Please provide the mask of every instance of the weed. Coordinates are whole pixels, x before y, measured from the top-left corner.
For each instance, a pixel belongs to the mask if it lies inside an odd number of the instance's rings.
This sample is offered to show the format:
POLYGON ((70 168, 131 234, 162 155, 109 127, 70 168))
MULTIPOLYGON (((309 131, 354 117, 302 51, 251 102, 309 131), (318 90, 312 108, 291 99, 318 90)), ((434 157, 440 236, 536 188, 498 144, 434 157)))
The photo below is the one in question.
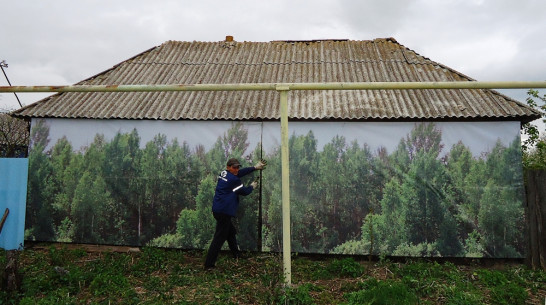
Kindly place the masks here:
POLYGON ((479 277, 481 283, 483 284, 487 287, 493 287, 497 285, 504 285, 508 283, 508 280, 504 274, 498 271, 492 271, 483 269, 479 269, 476 273, 479 277))
MULTIPOLYGON (((19 267, 23 280, 20 292, 12 295, 0 290, 0 304, 219 304, 414 304, 442 304, 455 305, 478 304, 543 304, 546 288, 546 272, 539 270, 530 270, 521 266, 499 270, 470 267, 458 267, 449 263, 442 264, 417 260, 406 263, 389 263, 387 269, 384 262, 365 266, 351 258, 314 260, 297 256, 293 261, 292 280, 298 283, 291 288, 284 288, 281 255, 271 254, 254 255, 245 260, 235 261, 226 254, 220 258, 217 271, 207 272, 202 271, 202 251, 191 252, 142 247, 141 253, 88 253, 81 249, 75 250, 48 247, 21 251, 19 267)), ((6 262, 5 253, 0 252, 0 266, 6 262)))
POLYGON ((410 288, 403 284, 403 283, 391 280, 379 281, 373 278, 365 282, 365 288, 359 291, 346 294, 345 297, 347 301, 346 305, 361 304, 368 304, 373 305, 388 304, 411 305, 419 303, 419 299, 415 293, 410 288))
POLYGON ((50 246, 49 249, 49 256, 50 262, 52 265, 59 266, 63 266, 67 262, 64 258, 67 256, 68 252, 65 248, 58 249, 54 246, 50 246))
POLYGON ((37 299, 33 297, 25 297, 20 300, 19 305, 31 305, 38 304, 45 305, 49 304, 53 305, 58 304, 64 304, 68 305, 73 304, 78 304, 77 298, 73 295, 71 296, 70 292, 63 289, 59 289, 48 294, 43 297, 44 298, 37 299))
POLYGON ((102 258, 94 260, 90 263, 89 267, 89 271, 93 273, 109 273, 111 274, 120 273, 122 274, 126 272, 130 269, 132 258, 128 254, 120 253, 113 253, 108 252, 101 254, 102 258))
POLYGON ((35 264, 23 270, 22 290, 25 291, 25 295, 31 296, 35 296, 47 293, 58 289, 58 282, 52 280, 52 276, 54 275, 54 271, 52 267, 44 261, 40 262, 36 261, 35 264))
POLYGON ((490 289, 490 299, 495 304, 524 304, 528 296, 526 290, 520 285, 525 285, 525 281, 515 273, 510 271, 505 271, 481 269, 476 272, 479 276, 480 282, 490 289))
MULTIPOLYGON (((521 279, 523 283, 522 285, 527 285, 531 293, 535 294, 541 290, 546 290, 546 272, 540 270, 531 270, 533 269, 518 267, 520 268, 514 268, 512 271, 515 277, 517 277, 521 279)), ((546 296, 545 299, 546 301, 546 296)))
POLYGON ((268 255, 266 256, 259 256, 255 258, 255 262, 260 266, 260 271, 257 275, 259 281, 256 281, 261 289, 258 291, 254 291, 254 295, 259 291, 259 303, 270 304, 275 303, 283 292, 282 287, 284 280, 281 265, 281 257, 278 255, 268 255))
POLYGON ((88 273, 87 273, 76 266, 71 267, 66 269, 55 266, 53 269, 54 272, 51 272, 51 276, 50 278, 53 282, 57 282, 65 287, 71 294, 75 294, 79 292, 81 287, 86 286, 86 284, 89 280, 88 273))
POLYGON ((101 299, 106 300, 110 303, 117 300, 122 299, 124 304, 135 304, 140 302, 135 291, 130 284, 128 279, 123 274, 109 274, 98 274, 91 282, 89 286, 89 292, 100 300, 101 299))
POLYGON ((279 301, 280 304, 309 305, 316 304, 313 299, 310 295, 310 291, 316 291, 317 287, 312 284, 308 283, 309 284, 304 284, 297 287, 286 288, 284 294, 280 296, 279 301))
POLYGON ((357 262, 352 258, 346 258, 341 260, 335 259, 325 266, 316 262, 310 266, 312 270, 312 272, 307 273, 311 275, 311 279, 317 280, 318 279, 330 279, 338 277, 346 277, 355 278, 360 276, 364 273, 365 269, 361 264, 357 262))
POLYGON ((412 277, 421 281, 428 281, 441 279, 460 280, 456 266, 450 263, 446 263, 442 265, 436 262, 429 263, 427 262, 416 261, 408 264, 403 265, 395 271, 397 274, 403 277, 408 276, 412 277))
POLYGON ((327 290, 323 290, 314 297, 315 301, 316 299, 317 304, 329 304, 327 305, 333 304, 337 304, 336 295, 332 293, 333 292, 327 290))
POLYGON ((364 282, 360 281, 356 282, 352 281, 353 282, 347 282, 342 284, 340 288, 340 291, 343 293, 355 291, 358 291, 364 288, 364 282))
POLYGON ((168 279, 169 285, 175 286, 179 286, 180 287, 189 285, 192 281, 190 277, 183 274, 173 273, 171 274, 170 274, 168 279))
POLYGON ((352 258, 347 258, 340 260, 334 259, 330 265, 327 268, 328 271, 340 276, 353 277, 353 278, 361 276, 364 272, 364 267, 352 258))
POLYGON ((490 289, 490 298, 492 304, 499 304, 514 305, 525 304, 528 296, 526 290, 518 285, 514 283, 510 283, 503 286, 496 286, 490 289))
POLYGON ((165 270, 166 267, 169 260, 167 255, 169 251, 164 249, 149 247, 144 247, 141 251, 141 257, 139 261, 142 264, 146 265, 147 269, 152 271, 161 270, 165 270))
POLYGON ((3 288, 5 284, 3 281, 4 281, 5 275, 5 270, 7 262, 7 259, 6 252, 4 249, 0 248, 0 288, 3 288))
POLYGON ((118 274, 99 274, 94 278, 89 287, 91 292, 95 295, 100 296, 116 293, 117 292, 129 288, 129 283, 126 277, 122 275, 118 274))
POLYGON ((483 304, 483 295, 476 291, 468 291, 456 290, 450 295, 446 302, 446 305, 466 305, 483 304))
POLYGON ((166 289, 163 289, 162 279, 160 277, 154 276, 149 276, 143 283, 143 288, 144 288, 149 291, 161 292, 165 290, 166 289))
POLYGON ((136 263, 132 266, 131 270, 135 276, 144 276, 158 270, 166 270, 167 267, 170 261, 169 260, 165 249, 154 248, 150 247, 143 247, 139 256, 140 256, 136 263))
POLYGON ((305 258, 300 258, 293 261, 293 266, 292 270, 297 276, 307 280, 314 280, 327 279, 333 277, 325 268, 325 262, 316 261, 305 258))
POLYGON ((459 271, 456 266, 450 263, 440 264, 436 262, 431 263, 419 261, 404 265, 395 269, 395 273, 403 279, 401 281, 416 291, 421 297, 435 300, 457 298, 456 296, 460 297, 464 297, 464 292, 469 292, 472 294, 476 289, 464 274, 459 271))

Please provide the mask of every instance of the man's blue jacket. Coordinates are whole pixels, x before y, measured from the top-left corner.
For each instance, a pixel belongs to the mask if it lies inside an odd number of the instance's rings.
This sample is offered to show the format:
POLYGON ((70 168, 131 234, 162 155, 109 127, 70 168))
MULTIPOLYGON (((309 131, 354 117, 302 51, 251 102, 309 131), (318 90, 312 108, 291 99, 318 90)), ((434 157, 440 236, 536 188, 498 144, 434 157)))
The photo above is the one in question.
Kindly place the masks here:
POLYGON ((218 177, 218 180, 213 200, 212 211, 215 213, 223 213, 235 217, 236 215, 239 203, 239 199, 238 195, 242 195, 245 196, 249 194, 253 191, 253 187, 249 186, 245 187, 240 179, 242 177, 254 171, 254 166, 240 169, 237 176, 226 170, 222 171, 218 177))

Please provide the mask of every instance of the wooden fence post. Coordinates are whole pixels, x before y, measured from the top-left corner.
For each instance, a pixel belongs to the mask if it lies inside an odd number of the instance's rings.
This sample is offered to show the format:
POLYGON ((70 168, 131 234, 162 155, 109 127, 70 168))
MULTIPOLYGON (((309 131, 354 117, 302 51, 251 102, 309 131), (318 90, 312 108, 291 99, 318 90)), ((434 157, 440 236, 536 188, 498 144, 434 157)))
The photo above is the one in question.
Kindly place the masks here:
POLYGON ((544 230, 546 229, 546 170, 526 170, 526 194, 527 204, 526 208, 528 228, 528 247, 527 264, 534 269, 540 268, 546 271, 546 235, 544 230))

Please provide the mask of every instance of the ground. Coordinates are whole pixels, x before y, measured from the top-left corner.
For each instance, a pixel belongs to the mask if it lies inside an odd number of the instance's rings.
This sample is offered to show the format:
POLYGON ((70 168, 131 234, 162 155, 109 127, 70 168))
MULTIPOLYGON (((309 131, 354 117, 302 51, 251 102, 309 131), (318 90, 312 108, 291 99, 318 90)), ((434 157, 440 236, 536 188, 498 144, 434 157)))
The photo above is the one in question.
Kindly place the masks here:
MULTIPOLYGON (((294 255, 292 262, 292 285, 288 288, 284 282, 282 268, 282 255, 274 253, 248 253, 247 258, 235 260, 226 253, 220 255, 216 269, 209 271, 203 270, 205 252, 154 248, 102 247, 83 245, 42 244, 25 249, 18 254, 21 289, 19 293, 0 292, 0 303, 11 304, 253 304, 544 304, 546 299, 546 272, 539 270, 530 270, 521 261, 491 260, 462 260, 456 261, 442 260, 378 258, 338 256, 312 256, 294 255)), ((5 251, 0 257, 0 265, 6 267, 5 251)))

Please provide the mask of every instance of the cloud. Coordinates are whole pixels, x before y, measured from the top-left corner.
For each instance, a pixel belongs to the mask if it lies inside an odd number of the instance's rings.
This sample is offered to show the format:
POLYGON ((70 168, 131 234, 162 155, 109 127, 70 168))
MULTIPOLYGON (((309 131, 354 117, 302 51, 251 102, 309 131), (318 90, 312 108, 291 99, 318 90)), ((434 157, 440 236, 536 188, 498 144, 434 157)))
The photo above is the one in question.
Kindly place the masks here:
MULTIPOLYGON (((540 0, 515 1, 511 0, 362 0, 318 0, 314 1, 294 0, 264 1, 239 0, 229 1, 210 0, 192 1, 167 0, 157 1, 56 0, 52 2, 36 1, 11 1, 3 6, 4 13, 0 22, 0 37, 4 38, 0 48, 0 60, 5 59, 10 65, 7 71, 13 84, 24 85, 72 84, 101 72, 137 54, 168 40, 197 41, 219 41, 232 34, 237 41, 299 40, 343 38, 365 40, 383 37, 393 37, 410 49, 478 80, 546 80, 546 41, 542 38, 546 30, 546 1, 540 0)), ((5 103, 8 98, 2 93, 0 103, 5 103)))
POLYGON ((416 0, 408 0, 404 1, 392 0, 384 0, 380 1, 374 0, 355 1, 351 0, 341 0, 336 2, 339 9, 339 15, 337 16, 340 20, 344 20, 354 33, 371 37, 359 37, 360 41, 369 39, 391 37, 398 29, 406 24, 408 18, 413 18, 407 13, 409 8, 417 2, 416 0))
POLYGON ((480 80, 494 80, 492 79, 480 79, 481 74, 489 75, 491 71, 484 70, 494 69, 507 63, 514 60, 519 53, 518 42, 514 39, 500 34, 496 34, 480 39, 470 39, 448 47, 441 43, 429 45, 424 51, 430 54, 435 54, 435 61, 444 62, 449 59, 451 65, 454 65, 458 71, 471 76, 480 80))

